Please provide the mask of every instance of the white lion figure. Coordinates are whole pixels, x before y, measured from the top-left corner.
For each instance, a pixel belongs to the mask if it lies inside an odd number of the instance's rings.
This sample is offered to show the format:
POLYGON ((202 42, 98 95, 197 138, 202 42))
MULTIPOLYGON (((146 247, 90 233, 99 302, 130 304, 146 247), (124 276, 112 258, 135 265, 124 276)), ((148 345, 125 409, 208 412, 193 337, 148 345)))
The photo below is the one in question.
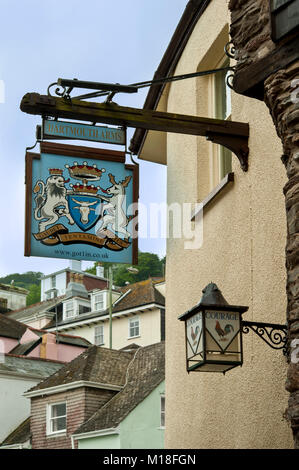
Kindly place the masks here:
POLYGON ((61 173, 57 174, 51 174, 46 181, 46 185, 42 180, 38 180, 34 188, 34 194, 38 193, 35 198, 36 206, 34 213, 35 220, 41 221, 39 224, 39 232, 44 232, 49 225, 56 223, 59 218, 65 216, 72 225, 75 223, 69 212, 68 202, 66 196, 67 191, 65 187, 66 181, 61 173))

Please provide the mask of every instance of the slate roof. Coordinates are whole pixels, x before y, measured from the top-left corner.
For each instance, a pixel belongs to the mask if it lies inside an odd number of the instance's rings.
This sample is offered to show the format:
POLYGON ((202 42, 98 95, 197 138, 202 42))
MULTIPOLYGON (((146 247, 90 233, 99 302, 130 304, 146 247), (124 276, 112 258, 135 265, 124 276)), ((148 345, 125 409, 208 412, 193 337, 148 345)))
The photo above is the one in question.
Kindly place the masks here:
MULTIPOLYGON (((67 334, 58 333, 57 336, 57 343, 66 344, 72 345, 75 346, 85 347, 86 348, 90 346, 91 344, 88 340, 84 338, 79 336, 75 336, 67 334)), ((46 330, 41 330, 30 327, 28 327, 31 331, 40 337, 48 333, 46 330)))
POLYGON ((126 286, 121 288, 121 292, 124 293, 128 292, 128 294, 121 300, 117 303, 113 309, 113 312, 116 312, 152 303, 157 303, 165 306, 165 300, 162 294, 155 288, 153 279, 149 277, 149 279, 132 284, 126 286))
MULTIPOLYGON (((119 298, 115 303, 115 305, 112 310, 112 314, 137 307, 155 303, 164 306, 165 304, 165 298, 155 287, 155 283, 153 279, 149 278, 149 279, 125 286, 119 289, 122 295, 127 293, 123 298, 119 298)), ((57 316, 58 320, 58 325, 66 325, 69 323, 78 323, 84 320, 105 316, 109 314, 109 310, 107 309, 101 312, 93 312, 82 314, 79 316, 63 321, 63 317, 62 312, 59 312, 57 316)), ((56 324, 54 319, 46 325, 46 329, 54 328, 56 324)))
POLYGON ((26 289, 15 285, 13 284, 6 284, 0 283, 0 291, 5 291, 18 292, 24 294, 28 294, 29 292, 30 291, 26 289))
POLYGON ((50 311, 52 309, 57 305, 61 303, 61 302, 65 296, 66 295, 63 295, 58 297, 33 304, 24 308, 20 308, 20 309, 12 311, 9 314, 10 318, 19 319, 42 312, 50 311))
MULTIPOLYGON (((36 329, 28 326, 4 314, 0 314, 0 336, 20 340, 23 335, 27 329, 29 329, 41 338, 48 331, 36 329)), ((86 339, 78 336, 74 336, 66 334, 59 333, 57 337, 59 343, 72 345, 85 348, 89 347, 91 343, 86 339)), ((25 355, 30 353, 41 341, 41 339, 34 339, 36 340, 31 340, 25 343, 16 345, 14 349, 10 351, 11 354, 20 355, 25 355)))
POLYGON ((62 362, 25 356, 20 356, 9 354, 5 354, 4 358, 4 362, 0 362, 0 373, 13 373, 18 374, 25 377, 29 376, 33 376, 38 379, 42 380, 56 372, 57 370, 62 368, 66 364, 62 362))
POLYGON ((8 316, 1 313, 0 314, 0 336, 19 340, 23 335, 28 327, 26 325, 15 320, 8 316))
POLYGON ((132 359, 132 353, 95 346, 91 346, 72 361, 28 391, 44 390, 48 388, 60 385, 67 384, 79 381, 88 381, 120 386, 125 385, 126 372, 128 365, 132 359))
POLYGON ((16 428, 12 433, 7 436, 5 440, 0 444, 9 446, 7 445, 21 444, 26 442, 31 438, 30 425, 30 417, 29 417, 16 428))
POLYGON ((19 355, 26 355, 28 354, 36 347, 41 343, 41 339, 35 340, 37 339, 21 344, 19 344, 14 348, 10 351, 10 354, 19 355))
POLYGON ((133 409, 147 397, 165 378, 165 344, 163 342, 140 348, 135 351, 132 361, 128 367, 127 381, 125 387, 112 398, 90 418, 78 428, 74 434, 78 434, 105 429, 117 427, 133 409))

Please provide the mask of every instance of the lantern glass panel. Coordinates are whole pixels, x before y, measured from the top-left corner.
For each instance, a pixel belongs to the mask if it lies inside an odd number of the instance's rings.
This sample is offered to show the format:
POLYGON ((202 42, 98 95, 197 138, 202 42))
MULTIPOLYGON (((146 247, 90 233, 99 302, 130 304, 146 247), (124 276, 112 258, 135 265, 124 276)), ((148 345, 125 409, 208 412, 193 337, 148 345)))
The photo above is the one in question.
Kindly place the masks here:
POLYGON ((186 323, 186 330, 187 352, 187 359, 202 360, 203 358, 203 347, 202 316, 202 312, 198 312, 189 318, 186 323))
POLYGON ((205 324, 207 333, 206 338, 206 349, 208 350, 225 353, 226 352, 239 352, 238 341, 238 334, 240 330, 240 312, 218 311, 214 311, 210 310, 205 312, 205 324))

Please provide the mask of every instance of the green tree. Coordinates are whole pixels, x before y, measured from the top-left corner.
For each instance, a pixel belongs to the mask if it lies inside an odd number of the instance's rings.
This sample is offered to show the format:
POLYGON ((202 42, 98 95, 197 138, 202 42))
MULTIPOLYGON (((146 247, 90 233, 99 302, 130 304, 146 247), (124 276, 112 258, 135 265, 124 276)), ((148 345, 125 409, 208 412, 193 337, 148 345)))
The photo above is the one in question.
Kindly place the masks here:
MULTIPOLYGON (((123 286, 127 283, 132 283, 148 279, 150 277, 159 277, 164 275, 164 271, 165 257, 160 260, 157 254, 146 252, 138 252, 138 265, 133 266, 138 269, 139 272, 137 274, 133 274, 127 271, 127 268, 132 265, 126 264, 113 264, 113 283, 118 286, 123 286)), ((104 262, 102 264, 104 268, 105 275, 108 279, 108 267, 112 264, 104 262)), ((96 262, 93 267, 86 270, 88 272, 92 274, 96 274, 96 262)))
POLYGON ((29 293, 27 296, 26 300, 26 304, 27 306, 31 305, 40 301, 41 295, 41 285, 31 284, 29 288, 29 293))
POLYGON ((16 273, 10 274, 1 278, 0 279, 0 283, 7 284, 11 284, 12 280, 15 286, 24 288, 29 290, 31 285, 33 284, 38 285, 40 284, 40 279, 43 274, 40 272, 34 272, 30 271, 22 274, 18 273, 16 273))

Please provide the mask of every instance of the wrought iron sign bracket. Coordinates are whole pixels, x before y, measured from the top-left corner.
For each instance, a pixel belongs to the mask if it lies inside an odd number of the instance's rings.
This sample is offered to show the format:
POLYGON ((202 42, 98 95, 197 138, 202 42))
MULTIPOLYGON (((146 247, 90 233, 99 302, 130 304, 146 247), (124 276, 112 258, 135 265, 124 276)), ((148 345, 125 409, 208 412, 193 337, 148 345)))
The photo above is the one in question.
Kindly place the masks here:
POLYGON ((243 321, 241 326, 243 334, 248 334, 251 329, 255 333, 273 349, 277 350, 282 349, 285 356, 287 356, 287 326, 285 325, 257 322, 243 321))
POLYGON ((212 142, 218 144, 222 145, 232 151, 237 157, 240 163, 241 168, 244 172, 248 171, 248 158, 249 152, 248 141, 248 137, 239 135, 231 134, 231 135, 219 133, 212 132, 208 132, 206 135, 207 140, 212 142))

